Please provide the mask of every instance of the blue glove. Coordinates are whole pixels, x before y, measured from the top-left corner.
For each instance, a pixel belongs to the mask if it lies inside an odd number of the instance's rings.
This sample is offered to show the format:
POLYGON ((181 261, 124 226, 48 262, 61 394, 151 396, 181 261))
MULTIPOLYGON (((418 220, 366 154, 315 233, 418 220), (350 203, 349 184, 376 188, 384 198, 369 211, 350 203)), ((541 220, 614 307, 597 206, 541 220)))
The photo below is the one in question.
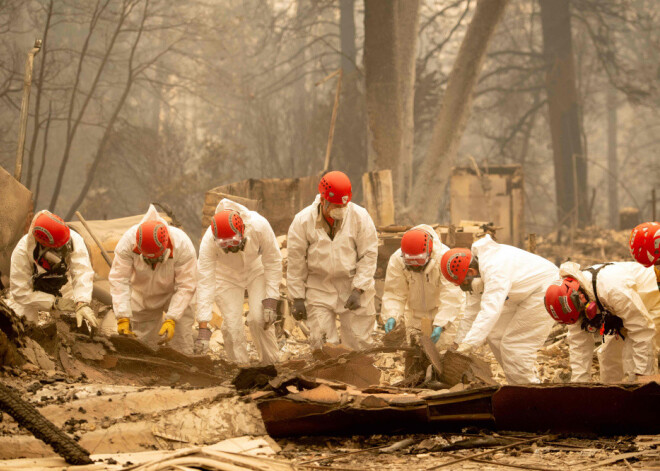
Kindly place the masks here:
POLYGON ((435 326, 437 327, 434 327, 432 333, 430 337, 432 341, 434 344, 437 343, 441 335, 443 329, 439 326, 435 326))
POLYGON ((385 333, 389 333, 390 332, 394 329, 396 324, 396 320, 393 318, 389 318, 386 322, 384 326, 385 333))

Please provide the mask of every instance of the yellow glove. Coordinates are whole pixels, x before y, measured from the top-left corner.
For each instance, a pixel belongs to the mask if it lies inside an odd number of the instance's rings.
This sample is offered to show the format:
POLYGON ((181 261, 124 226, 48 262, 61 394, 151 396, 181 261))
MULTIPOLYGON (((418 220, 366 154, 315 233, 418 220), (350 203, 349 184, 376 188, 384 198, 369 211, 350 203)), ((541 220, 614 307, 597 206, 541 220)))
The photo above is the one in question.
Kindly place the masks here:
POLYGON ((173 337, 175 330, 175 321, 172 319, 166 319, 163 323, 159 332, 159 336, 166 336, 158 343, 162 343, 170 341, 173 337))
POLYGON ((130 319, 128 318, 120 318, 118 319, 117 320, 117 329, 118 333, 122 335, 126 335, 135 336, 136 334, 130 330, 130 319))

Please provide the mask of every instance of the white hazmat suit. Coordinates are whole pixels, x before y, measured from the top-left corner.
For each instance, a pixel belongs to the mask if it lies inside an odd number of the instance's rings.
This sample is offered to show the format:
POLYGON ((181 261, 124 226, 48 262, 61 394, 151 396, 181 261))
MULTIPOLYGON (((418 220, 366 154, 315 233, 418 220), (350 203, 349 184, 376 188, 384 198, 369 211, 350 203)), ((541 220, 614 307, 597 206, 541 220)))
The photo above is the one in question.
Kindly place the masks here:
POLYGON ((342 343, 355 350, 365 349, 372 344, 371 335, 375 319, 375 308, 374 304, 375 288, 374 275, 376 270, 378 243, 376 228, 367 210, 349 201, 344 219, 335 223, 341 224, 332 240, 326 231, 320 208, 321 196, 317 195, 314 203, 297 214, 289 229, 287 243, 288 252, 287 287, 291 299, 304 299, 308 315, 307 323, 310 329, 310 344, 315 350, 322 346, 324 337, 328 343, 340 343, 336 325, 336 316, 340 318, 342 343), (360 307, 354 311, 343 307, 354 289, 364 290, 360 298, 360 307))
MULTIPOLYGON (((22 237, 12 253, 10 273, 10 286, 7 304, 20 316, 33 323, 37 323, 39 311, 47 311, 52 308, 55 296, 45 292, 34 290, 33 283, 33 276, 45 273, 47 271, 35 262, 34 253, 37 244, 33 235, 34 223, 38 216, 49 211, 40 211, 34 217, 27 234, 22 237)), ((94 272, 91 266, 89 255, 82 236, 71 229, 70 234, 72 250, 66 260, 68 266, 67 275, 69 281, 62 288, 63 297, 71 297, 75 302, 90 303, 92 298, 94 272)))
MULTIPOLYGON (((188 355, 193 354, 193 332, 194 314, 190 304, 196 289, 196 251, 190 239, 182 230, 171 226, 167 227, 172 248, 168 258, 164 262, 156 264, 154 269, 143 260, 141 255, 134 252, 139 224, 127 230, 118 243, 115 249, 113 262, 109 275, 114 312, 117 319, 126 318, 131 319, 131 330, 142 340, 154 348, 160 339, 158 333, 165 318, 175 320, 175 333, 168 346, 188 355)), ((141 223, 152 220, 168 224, 151 204, 141 223)))
POLYGON ((480 275, 483 283, 483 291, 477 290, 469 296, 466 312, 459 326, 455 341, 477 348, 487 340, 496 359, 503 369, 508 384, 538 383, 534 368, 537 351, 541 348, 551 329, 554 320, 545 312, 544 297, 547 287, 558 278, 559 270, 553 263, 539 256, 511 246, 496 243, 487 235, 472 244, 472 254, 478 261, 480 275))
POLYGON ((278 361, 278 349, 274 324, 265 331, 262 301, 267 298, 279 299, 282 274, 282 260, 275 234, 267 220, 258 213, 228 199, 222 199, 216 209, 216 213, 225 210, 236 210, 244 222, 246 243, 244 249, 236 253, 226 253, 216 245, 211 227, 206 230, 201 243, 198 264, 197 318, 199 322, 211 321, 214 300, 218 305, 223 317, 222 331, 226 353, 230 360, 242 364, 249 362, 243 319, 244 290, 248 291, 249 312, 246 318, 262 364, 272 364, 278 361))
MULTIPOLYGON (((656 356, 657 348, 654 344, 657 334, 656 322, 660 322, 660 291, 658 291, 653 267, 646 268, 635 262, 617 262, 602 267, 596 277, 596 287, 598 298, 605 309, 623 321, 625 340, 612 335, 605 336, 604 342, 598 349, 601 382, 606 383, 614 383, 621 382, 625 379, 634 379, 634 375, 649 375, 657 373, 656 356)), ((592 334, 582 329, 580 319, 578 322, 568 326, 568 339, 572 380, 576 382, 590 382, 592 362, 596 338, 603 339, 598 333, 592 334)), ((591 301, 595 301, 591 272, 581 270, 580 265, 573 262, 566 262, 560 266, 560 277, 571 276, 579 282, 591 301)), ((592 267, 598 269, 599 265, 592 267)))
POLYGON ((442 327, 443 331, 438 347, 441 349, 448 346, 453 340, 452 335, 457 317, 464 311, 465 295, 460 288, 447 280, 441 272, 440 263, 442 256, 449 248, 441 242, 435 231, 429 225, 419 225, 412 229, 422 229, 433 236, 433 249, 430 260, 422 272, 416 272, 406 268, 400 248, 389 258, 382 301, 381 316, 384 320, 394 318, 398 324, 404 314, 407 329, 421 330, 422 319, 432 320, 432 325, 442 327))

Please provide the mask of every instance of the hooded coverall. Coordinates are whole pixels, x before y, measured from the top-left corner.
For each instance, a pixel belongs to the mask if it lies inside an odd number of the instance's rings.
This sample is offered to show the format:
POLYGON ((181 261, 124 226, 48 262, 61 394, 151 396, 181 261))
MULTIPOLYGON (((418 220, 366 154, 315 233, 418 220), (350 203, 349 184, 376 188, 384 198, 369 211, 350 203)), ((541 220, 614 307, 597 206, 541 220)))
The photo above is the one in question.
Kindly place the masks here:
POLYGON ((340 343, 336 325, 336 316, 340 318, 342 343, 355 350, 367 348, 372 344, 371 334, 375 320, 375 307, 374 303, 375 289, 374 275, 376 270, 378 239, 375 226, 367 210, 349 201, 345 218, 334 222, 339 226, 333 238, 328 235, 320 208, 321 196, 317 195, 314 203, 297 214, 289 229, 287 243, 288 252, 287 285, 290 299, 304 299, 307 311, 307 324, 310 330, 310 345, 316 349, 321 348, 324 339, 330 343, 340 343), (363 290, 360 299, 360 307, 354 310, 347 309, 344 304, 355 288, 363 290))
MULTIPOLYGON (((34 217, 27 234, 20 239, 12 254, 11 260, 9 297, 6 302, 17 314, 30 322, 36 323, 38 319, 38 310, 47 311, 51 309, 56 296, 33 288, 34 277, 47 273, 47 270, 35 262, 35 250, 38 250, 36 241, 33 235, 34 223, 38 216, 49 211, 40 211, 34 217)), ((72 246, 72 252, 68 255, 66 262, 68 267, 67 274, 69 281, 60 290, 65 297, 72 297, 75 302, 90 303, 92 296, 94 272, 91 266, 89 255, 82 236, 71 229, 70 234, 72 246)))
MULTIPOLYGON (((613 335, 605 335, 604 342, 598 349, 598 357, 600 368, 600 378, 603 383, 617 383, 627 379, 634 379, 634 375, 651 375, 657 373, 656 355, 659 339, 656 322, 660 322, 660 293, 657 288, 653 267, 646 268, 635 262, 617 262, 605 266, 599 271, 596 280, 596 287, 598 298, 605 309, 623 321, 625 340, 613 335)), ((581 328, 581 321, 568 326, 568 341, 573 382, 590 382, 592 362, 596 339, 600 333, 589 333, 581 328)), ((560 277, 570 276, 576 279, 587 294, 590 301, 595 301, 591 272, 581 270, 579 265, 573 262, 566 262, 560 266, 560 277)))
POLYGON ((282 260, 275 234, 267 220, 256 212, 228 199, 222 199, 216 209, 216 213, 225 210, 233 210, 238 212, 244 222, 246 243, 244 249, 236 253, 226 253, 215 244, 211 226, 206 231, 201 242, 198 264, 197 317, 199 322, 210 321, 212 317, 213 302, 217 302, 223 317, 222 331, 227 355, 230 360, 244 365, 249 362, 245 332, 243 326, 243 307, 244 295, 246 288, 248 292, 249 311, 247 319, 251 335, 263 364, 272 364, 278 361, 278 347, 273 324, 265 331, 262 301, 267 298, 279 299, 282 274, 282 260))
POLYGON ((441 242, 435 231, 429 225, 419 225, 412 229, 422 229, 433 236, 433 249, 430 260, 422 272, 416 272, 406 268, 400 249, 393 253, 389 260, 387 269, 382 302, 381 317, 385 320, 393 317, 398 324, 404 314, 407 329, 421 330, 422 319, 430 319, 434 327, 438 326, 443 328, 443 333, 438 344, 438 348, 443 349, 451 344, 457 317, 464 311, 465 295, 458 286, 451 283, 442 275, 440 264, 442 256, 449 248, 441 242))
POLYGON ((548 260, 515 247, 497 243, 487 235, 472 244, 472 254, 478 261, 479 270, 483 283, 483 292, 469 294, 466 312, 459 326, 455 342, 467 344, 475 348, 487 341, 496 359, 503 369, 508 384, 539 383, 534 368, 537 351, 541 348, 553 325, 553 320, 545 310, 544 297, 547 286, 557 279, 559 274, 558 268, 548 260))
MULTIPOLYGON (((196 251, 190 239, 182 230, 171 226, 167 227, 172 248, 167 258, 161 263, 157 263, 154 269, 142 259, 142 256, 134 251, 139 223, 127 230, 118 243, 115 249, 113 262, 109 275, 114 312, 117 319, 128 317, 131 321, 131 330, 142 340, 155 348, 160 339, 158 333, 165 318, 175 320, 175 333, 168 346, 188 355, 193 354, 193 332, 194 314, 190 304, 196 289, 196 251)), ((158 213, 154 206, 150 205, 140 224, 152 220, 168 224, 158 213)))

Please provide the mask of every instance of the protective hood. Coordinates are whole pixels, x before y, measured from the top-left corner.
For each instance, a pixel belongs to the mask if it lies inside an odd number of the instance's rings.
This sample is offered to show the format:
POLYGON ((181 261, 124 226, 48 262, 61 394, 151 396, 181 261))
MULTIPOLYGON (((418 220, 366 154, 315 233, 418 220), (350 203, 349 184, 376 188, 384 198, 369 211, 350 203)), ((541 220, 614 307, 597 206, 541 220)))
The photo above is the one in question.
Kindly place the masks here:
MULTIPOLYGON (((163 224, 169 229, 170 225, 158 212, 154 205, 150 203, 148 210, 143 217, 140 222, 138 226, 135 226, 137 231, 137 227, 145 222, 150 221, 157 221, 163 224)), ((172 236, 170 232, 169 236, 170 250, 169 259, 174 257, 175 244, 172 236)), ((139 250, 138 250, 136 245, 134 243, 133 252, 139 254, 139 250)))
POLYGON ((237 211, 243 220, 247 231, 248 222, 250 219, 250 215, 251 211, 246 207, 234 201, 227 198, 223 198, 218 204, 215 211, 216 214, 223 210, 230 210, 237 211))
POLYGON ((497 242, 493 240, 489 233, 473 243, 471 249, 472 254, 478 259, 479 257, 484 255, 491 251, 496 250, 500 246, 497 242))
POLYGON ((591 273, 582 271, 580 265, 574 262, 564 262, 559 269, 560 277, 562 278, 570 276, 578 281, 581 287, 586 293, 590 301, 595 299, 595 298, 591 281, 591 273))
POLYGON ((169 227, 168 223, 158 212, 154 205, 150 203, 148 210, 143 217, 140 222, 140 224, 144 223, 144 222, 153 220, 158 221, 164 224, 169 227))

